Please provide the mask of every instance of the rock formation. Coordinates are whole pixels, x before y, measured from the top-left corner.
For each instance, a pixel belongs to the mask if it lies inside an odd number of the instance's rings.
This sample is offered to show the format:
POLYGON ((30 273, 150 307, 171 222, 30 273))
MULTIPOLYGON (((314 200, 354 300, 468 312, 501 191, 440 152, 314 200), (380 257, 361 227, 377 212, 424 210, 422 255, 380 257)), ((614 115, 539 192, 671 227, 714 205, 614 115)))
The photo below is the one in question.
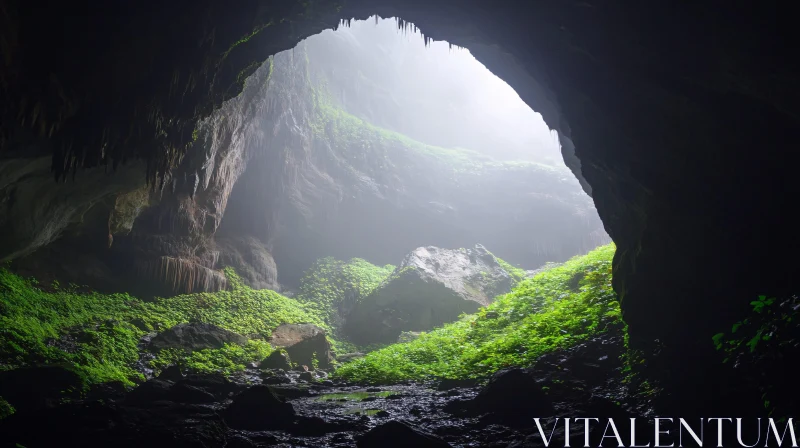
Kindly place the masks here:
MULTIPOLYGON (((243 1, 235 7, 211 0, 166 2, 145 1, 92 8, 93 14, 82 14, 67 3, 12 0, 0 18, 4 62, 0 69, 0 140, 3 156, 52 154, 52 172, 58 180, 85 174, 79 168, 122 167, 136 159, 146 160, 146 178, 158 187, 170 184, 172 170, 189 154, 203 154, 191 143, 196 122, 242 91, 247 76, 270 55, 292 48, 303 38, 346 21, 376 14, 398 18, 399 28, 419 27, 429 39, 441 39, 467 48, 496 74, 508 82, 559 134, 565 160, 594 201, 605 227, 619 247, 615 259, 615 285, 634 344, 650 350, 657 338, 670 354, 663 365, 703 363, 708 337, 746 313, 752 298, 767 291, 779 297, 793 293, 798 247, 794 221, 776 218, 791 210, 800 189, 796 179, 796 156, 790 149, 798 124, 798 69, 789 56, 797 29, 781 3, 741 2, 723 7, 716 3, 564 1, 556 3, 472 0, 305 2, 243 1), (31 134, 45 143, 30 144, 31 134)), ((24 234, 10 249, 3 243, 3 259, 42 240, 24 234)), ((89 195, 78 200, 81 207, 93 202, 89 195)), ((681 390, 709 390, 679 383, 681 390)))
POLYGON ((455 320, 462 313, 474 313, 479 307, 488 305, 496 296, 511 291, 512 278, 498 263, 494 256, 480 245, 471 249, 449 250, 431 246, 417 248, 407 256, 392 275, 380 286, 360 302, 347 319, 346 332, 356 341, 363 344, 379 342, 389 343, 397 341, 399 335, 405 331, 426 331, 455 320))
POLYGON ((309 368, 313 367, 315 363, 321 368, 329 368, 333 359, 330 346, 324 330, 312 324, 283 324, 273 330, 269 341, 273 346, 285 349, 291 361, 300 365, 304 365, 309 368))
MULTIPOLYGON (((67 189, 50 182, 44 165, 38 168, 36 182, 53 194, 68 195, 75 204, 45 195, 34 221, 50 226, 39 230, 11 216, 26 218, 31 199, 17 199, 7 215, 0 214, 14 239, 4 257, 31 254, 16 261, 19 271, 113 290, 121 287, 143 297, 228 288, 222 267, 233 266, 249 286, 279 290, 278 271, 284 284, 297 285, 302 274, 318 258, 331 255, 342 259, 359 256, 381 263, 393 261, 424 242, 448 247, 469 246, 480 240, 511 261, 532 266, 582 253, 608 240, 590 200, 567 169, 530 162, 508 163, 475 152, 448 150, 409 140, 352 116, 344 107, 358 108, 364 102, 337 103, 331 93, 340 91, 342 79, 335 76, 346 61, 335 64, 320 55, 326 39, 321 36, 268 60, 249 76, 242 93, 199 122, 193 132, 192 149, 157 187, 148 189, 143 178, 130 177, 128 166, 115 176, 85 174, 67 189), (78 251, 86 268, 82 272, 53 260, 78 251), (117 183, 97 184, 106 177, 117 183)), ((7 195, 38 195, 30 179, 10 171, 7 195)))

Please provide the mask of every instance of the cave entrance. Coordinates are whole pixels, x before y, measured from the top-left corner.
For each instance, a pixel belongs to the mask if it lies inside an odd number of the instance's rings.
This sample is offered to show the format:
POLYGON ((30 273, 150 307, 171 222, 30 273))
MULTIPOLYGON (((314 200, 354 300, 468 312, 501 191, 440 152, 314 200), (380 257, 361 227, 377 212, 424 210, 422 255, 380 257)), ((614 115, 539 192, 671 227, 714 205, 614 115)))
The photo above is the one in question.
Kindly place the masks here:
POLYGON ((556 133, 508 85, 475 59, 468 50, 426 39, 416 28, 395 19, 381 19, 376 16, 307 38, 294 48, 273 56, 246 81, 243 94, 227 103, 217 115, 234 117, 237 127, 214 115, 204 123, 207 132, 223 142, 241 142, 246 168, 233 188, 216 240, 241 255, 235 265, 251 272, 253 286, 271 286, 257 279, 259 271, 272 271, 277 261, 281 284, 295 286, 314 260, 327 256, 343 259, 359 257, 381 265, 398 263, 407 253, 420 246, 456 248, 480 244, 517 266, 534 269, 549 261, 560 262, 610 241, 591 200, 564 163, 556 133))

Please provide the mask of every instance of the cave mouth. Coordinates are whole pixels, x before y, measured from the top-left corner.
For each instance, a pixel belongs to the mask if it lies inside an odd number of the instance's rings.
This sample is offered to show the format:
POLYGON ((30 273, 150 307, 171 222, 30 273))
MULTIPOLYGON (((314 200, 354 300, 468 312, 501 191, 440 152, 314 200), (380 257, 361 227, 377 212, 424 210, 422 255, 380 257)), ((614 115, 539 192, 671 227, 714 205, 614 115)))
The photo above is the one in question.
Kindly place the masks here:
POLYGON ((468 50, 425 38, 415 26, 397 19, 374 16, 364 20, 354 20, 306 39, 293 49, 275 55, 247 80, 245 90, 238 100, 257 98, 266 106, 248 119, 256 125, 241 124, 253 135, 262 136, 249 146, 247 166, 231 191, 216 238, 219 242, 253 235, 276 262, 279 282, 284 290, 296 288, 315 260, 328 256, 344 260, 359 257, 380 265, 396 264, 417 246, 457 248, 482 244, 513 265, 533 270, 547 262, 560 262, 610 241, 591 201, 564 162, 558 137, 512 88, 473 57, 468 50), (252 86, 267 86, 258 95, 252 86))

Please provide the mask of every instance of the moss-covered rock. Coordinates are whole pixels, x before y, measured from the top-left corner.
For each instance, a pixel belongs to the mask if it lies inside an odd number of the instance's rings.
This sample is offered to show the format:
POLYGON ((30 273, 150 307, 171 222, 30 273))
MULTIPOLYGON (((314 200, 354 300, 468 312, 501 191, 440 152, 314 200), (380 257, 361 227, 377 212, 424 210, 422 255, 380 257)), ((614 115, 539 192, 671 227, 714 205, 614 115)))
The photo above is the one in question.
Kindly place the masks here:
POLYGON ((431 246, 418 248, 411 252, 390 277, 379 287, 363 300, 348 318, 346 330, 355 342, 364 344, 395 342, 402 331, 426 331, 455 320, 463 313, 472 313, 492 302, 495 296, 509 292, 514 281, 500 265, 495 257, 479 244, 471 249, 448 250, 431 246))

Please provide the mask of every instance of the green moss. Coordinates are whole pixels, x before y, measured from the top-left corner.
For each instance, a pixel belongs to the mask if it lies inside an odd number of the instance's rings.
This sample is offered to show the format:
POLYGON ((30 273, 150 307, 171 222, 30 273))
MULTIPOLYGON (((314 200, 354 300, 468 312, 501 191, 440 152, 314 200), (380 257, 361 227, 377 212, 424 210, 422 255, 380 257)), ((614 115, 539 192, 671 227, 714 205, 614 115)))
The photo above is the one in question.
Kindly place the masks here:
POLYGON ((495 256, 498 263, 507 273, 511 276, 515 283, 518 283, 524 280, 526 276, 526 271, 521 268, 515 267, 509 263, 499 257, 495 256))
POLYGON ((15 413, 15 410, 13 406, 0 396, 0 420, 9 416, 15 413))
POLYGON ((613 244, 596 249, 584 256, 574 258, 563 265, 521 282, 508 294, 498 297, 494 303, 476 313, 422 335, 412 342, 391 345, 342 366, 334 375, 339 378, 370 383, 391 383, 404 380, 421 380, 434 377, 445 378, 483 377, 505 367, 531 365, 541 355, 554 350, 571 346, 605 330, 611 325, 621 323, 620 309, 611 286, 611 261, 614 251, 613 244), (579 271, 584 273, 578 290, 570 290, 569 282, 579 271))
MULTIPOLYGON (((319 260, 304 274, 297 299, 315 314, 322 317, 328 327, 333 330, 334 337, 345 312, 354 306, 370 293, 394 271, 395 267, 391 265, 377 266, 359 258, 354 258, 348 261, 340 261, 330 257, 326 257, 319 260)), ((334 350, 340 352, 355 351, 357 347, 340 340, 334 340, 334 350)))
POLYGON ((35 280, 26 280, 3 269, 0 273, 0 369, 8 369, 33 364, 70 364, 90 383, 120 381, 128 384, 144 378, 132 367, 139 359, 138 342, 151 329, 165 329, 180 323, 195 321, 211 323, 254 339, 244 347, 228 346, 218 350, 206 350, 192 353, 160 352, 152 365, 158 369, 172 363, 179 363, 190 369, 229 373, 240 369, 247 363, 269 353, 268 344, 260 340, 268 337, 273 329, 283 323, 314 323, 330 331, 321 312, 305 303, 288 298, 269 290, 254 290, 244 285, 231 269, 225 270, 233 290, 214 293, 189 294, 143 302, 126 294, 77 293, 73 288, 62 288, 50 293, 39 289, 35 280))

